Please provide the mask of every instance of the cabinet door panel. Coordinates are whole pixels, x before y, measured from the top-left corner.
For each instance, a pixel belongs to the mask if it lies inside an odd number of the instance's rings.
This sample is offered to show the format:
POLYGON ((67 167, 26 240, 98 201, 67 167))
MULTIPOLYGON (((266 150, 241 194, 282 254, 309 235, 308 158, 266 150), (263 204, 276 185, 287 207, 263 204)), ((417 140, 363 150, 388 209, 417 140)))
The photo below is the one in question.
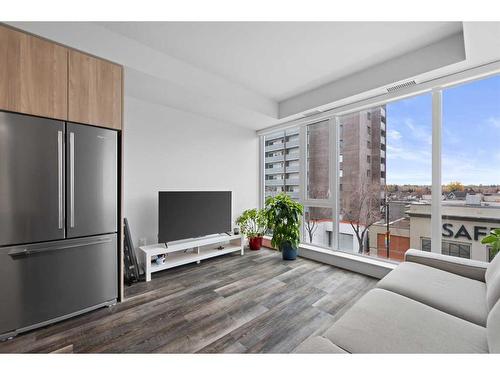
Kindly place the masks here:
POLYGON ((121 129, 122 113, 122 67, 118 65, 72 50, 69 53, 69 106, 68 117, 69 121, 100 126, 117 129, 121 129))
POLYGON ((68 50, 64 47, 37 37, 14 30, 4 26, 0 26, 0 108, 5 110, 64 120, 67 119, 67 81, 68 77, 67 58, 68 50))

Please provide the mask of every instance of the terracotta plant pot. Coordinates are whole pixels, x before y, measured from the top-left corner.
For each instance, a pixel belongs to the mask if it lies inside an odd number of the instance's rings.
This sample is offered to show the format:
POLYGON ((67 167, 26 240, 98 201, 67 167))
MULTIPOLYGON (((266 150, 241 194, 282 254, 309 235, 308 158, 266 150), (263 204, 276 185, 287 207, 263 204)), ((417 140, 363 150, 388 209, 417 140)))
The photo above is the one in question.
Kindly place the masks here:
POLYGON ((249 238, 249 244, 250 250, 260 250, 262 246, 262 243, 263 237, 251 237, 253 238, 249 238))

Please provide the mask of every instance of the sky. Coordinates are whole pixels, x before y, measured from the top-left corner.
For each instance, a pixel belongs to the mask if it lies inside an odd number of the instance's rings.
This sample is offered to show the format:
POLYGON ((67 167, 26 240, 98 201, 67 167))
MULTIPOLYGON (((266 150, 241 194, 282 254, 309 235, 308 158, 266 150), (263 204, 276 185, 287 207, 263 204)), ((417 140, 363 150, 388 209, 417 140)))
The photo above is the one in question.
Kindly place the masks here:
MULTIPOLYGON (((500 75, 450 88, 443 91, 442 166, 442 180, 444 185, 455 180, 467 185, 482 185, 500 184, 500 75)), ((432 112, 431 93, 387 104, 386 108, 387 116, 387 184, 406 184, 431 185, 432 133, 432 112)))

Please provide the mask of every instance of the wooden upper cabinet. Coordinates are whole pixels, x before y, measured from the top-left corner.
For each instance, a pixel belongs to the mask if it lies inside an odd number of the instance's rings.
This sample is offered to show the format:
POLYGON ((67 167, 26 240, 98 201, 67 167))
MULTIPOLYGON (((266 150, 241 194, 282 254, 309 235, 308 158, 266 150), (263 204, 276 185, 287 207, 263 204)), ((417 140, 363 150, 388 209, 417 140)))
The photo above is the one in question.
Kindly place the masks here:
POLYGON ((77 51, 69 50, 69 84, 68 107, 68 120, 71 121, 117 129, 121 129, 122 119, 122 67, 113 63, 99 59, 77 51))
POLYGON ((67 59, 68 49, 52 42, 14 30, 0 24, 0 109, 58 119, 67 119, 67 88, 68 68, 67 59))

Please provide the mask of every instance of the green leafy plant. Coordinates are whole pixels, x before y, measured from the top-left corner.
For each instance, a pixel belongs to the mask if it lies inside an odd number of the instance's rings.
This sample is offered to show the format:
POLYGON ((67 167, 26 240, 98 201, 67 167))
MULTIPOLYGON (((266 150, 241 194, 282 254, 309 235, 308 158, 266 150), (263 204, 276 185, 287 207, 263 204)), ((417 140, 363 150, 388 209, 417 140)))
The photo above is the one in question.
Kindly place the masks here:
POLYGON ((268 229, 268 223, 266 215, 264 209, 249 209, 244 211, 241 215, 235 222, 240 226, 240 230, 246 237, 251 238, 258 237, 262 237, 268 229))
POLYGON ((484 237, 481 241, 482 244, 486 244, 491 246, 492 250, 492 253, 493 257, 497 255, 500 250, 500 229, 493 229, 488 236, 484 237))
POLYGON ((300 241, 300 221, 303 214, 303 206, 284 193, 281 193, 275 196, 267 198, 265 210, 269 226, 273 233, 271 244, 274 247, 280 250, 285 243, 289 243, 292 247, 297 248, 300 241))

